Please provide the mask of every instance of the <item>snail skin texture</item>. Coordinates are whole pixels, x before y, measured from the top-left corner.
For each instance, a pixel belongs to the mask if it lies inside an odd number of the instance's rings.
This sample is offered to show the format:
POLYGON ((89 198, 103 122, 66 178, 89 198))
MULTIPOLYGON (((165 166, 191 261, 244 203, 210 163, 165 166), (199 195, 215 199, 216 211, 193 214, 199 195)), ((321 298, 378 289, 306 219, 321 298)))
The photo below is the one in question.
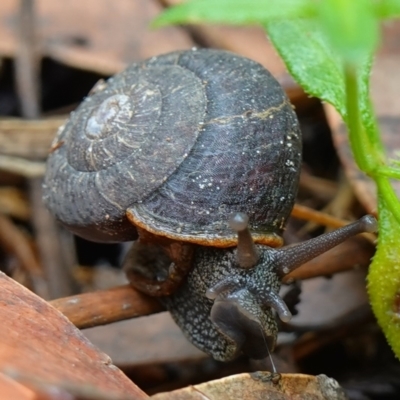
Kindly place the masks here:
POLYGON ((282 245, 281 235, 294 203, 297 190, 301 159, 301 134, 295 113, 280 85, 265 68, 255 62, 228 52, 208 49, 194 49, 162 55, 130 66, 123 72, 96 86, 59 131, 48 160, 44 186, 44 200, 50 210, 61 223, 76 234, 93 241, 114 242, 135 240, 123 266, 132 285, 147 294, 159 297, 188 338, 198 347, 218 360, 229 361, 243 353, 253 358, 264 358, 275 347, 277 332, 276 314, 282 321, 289 321, 291 313, 279 294, 282 278, 303 263, 358 233, 376 230, 376 221, 370 215, 345 227, 300 244, 274 249, 282 245))

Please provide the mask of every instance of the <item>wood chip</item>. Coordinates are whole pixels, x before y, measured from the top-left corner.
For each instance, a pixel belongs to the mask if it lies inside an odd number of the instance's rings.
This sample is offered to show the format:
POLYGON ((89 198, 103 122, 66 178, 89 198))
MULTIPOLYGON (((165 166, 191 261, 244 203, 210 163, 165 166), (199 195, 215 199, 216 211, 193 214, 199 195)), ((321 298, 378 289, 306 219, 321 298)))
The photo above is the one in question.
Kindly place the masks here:
POLYGON ((0 332, 0 372, 15 376, 29 376, 49 382, 53 384, 84 384, 88 386, 93 386, 100 390, 117 394, 130 398, 140 399, 148 397, 137 387, 117 368, 113 365, 109 357, 102 353, 87 340, 84 335, 67 320, 61 313, 37 296, 0 272, 0 318, 2 325, 0 332))

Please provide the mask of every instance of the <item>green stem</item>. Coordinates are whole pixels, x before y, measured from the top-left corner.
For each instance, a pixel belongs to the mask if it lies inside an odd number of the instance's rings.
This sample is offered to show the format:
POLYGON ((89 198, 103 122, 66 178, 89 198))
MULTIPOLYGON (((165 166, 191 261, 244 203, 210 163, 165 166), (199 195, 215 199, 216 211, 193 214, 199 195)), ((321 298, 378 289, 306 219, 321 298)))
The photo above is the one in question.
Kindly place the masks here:
POLYGON ((400 223, 400 213, 399 200, 388 178, 381 176, 375 176, 374 179, 376 183, 378 190, 378 196, 382 196, 384 200, 385 205, 396 219, 399 225, 400 223))
POLYGON ((370 146, 374 149, 376 154, 380 157, 380 163, 383 164, 385 163, 385 148, 381 138, 381 135, 376 118, 375 112, 373 110, 373 106, 370 98, 368 94, 369 90, 368 88, 368 92, 364 94, 363 99, 365 103, 360 105, 360 109, 363 115, 361 117, 363 126, 370 140, 370 146))
POLYGON ((359 168, 375 180, 378 190, 378 195, 384 199, 385 203, 400 225, 400 204, 396 194, 387 177, 400 178, 400 172, 395 168, 382 165, 382 161, 384 157, 381 146, 371 144, 371 140, 362 124, 359 109, 358 83, 357 76, 357 67, 349 64, 345 66, 346 101, 347 111, 347 120, 350 142, 354 156, 359 168))
POLYGON ((377 168, 376 174, 382 176, 395 179, 400 179, 400 169, 395 167, 385 166, 387 165, 383 165, 377 168))
POLYGON ((362 125, 360 116, 359 107, 358 81, 357 78, 357 67, 348 63, 345 67, 346 102, 347 114, 347 123, 349 130, 349 137, 351 146, 355 160, 360 169, 369 175, 371 175, 376 168, 370 143, 369 139, 362 125))

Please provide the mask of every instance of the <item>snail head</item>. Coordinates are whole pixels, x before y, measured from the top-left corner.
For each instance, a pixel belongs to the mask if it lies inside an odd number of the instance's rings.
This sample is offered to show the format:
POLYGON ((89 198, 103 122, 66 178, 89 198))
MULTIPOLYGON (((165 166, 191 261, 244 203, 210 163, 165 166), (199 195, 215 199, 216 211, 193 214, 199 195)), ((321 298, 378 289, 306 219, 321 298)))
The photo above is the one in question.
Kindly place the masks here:
POLYGON ((230 226, 238 235, 238 245, 235 251, 236 257, 236 271, 228 275, 209 288, 206 293, 206 297, 213 301, 210 314, 210 319, 218 331, 232 343, 237 354, 242 352, 255 359, 264 358, 274 349, 278 330, 276 319, 276 315, 284 322, 289 322, 292 316, 286 303, 279 295, 282 278, 307 261, 335 246, 353 235, 366 231, 371 232, 376 231, 376 220, 371 216, 366 216, 358 221, 337 230, 299 244, 278 249, 274 249, 264 245, 254 245, 248 225, 248 217, 241 213, 237 213, 230 219, 230 226))

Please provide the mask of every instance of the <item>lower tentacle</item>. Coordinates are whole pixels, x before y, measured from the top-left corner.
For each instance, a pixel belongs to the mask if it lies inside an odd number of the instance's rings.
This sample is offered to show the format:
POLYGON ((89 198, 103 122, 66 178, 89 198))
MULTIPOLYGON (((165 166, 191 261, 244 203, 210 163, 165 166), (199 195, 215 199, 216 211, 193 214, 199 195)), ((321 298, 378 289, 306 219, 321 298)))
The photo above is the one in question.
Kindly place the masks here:
POLYGON ((201 350, 210 355, 215 359, 219 361, 229 361, 239 356, 237 346, 232 341, 222 335, 211 321, 210 316, 213 302, 196 292, 192 292, 191 286, 185 284, 172 296, 159 298, 170 312, 172 317, 188 339, 190 341, 201 350))

